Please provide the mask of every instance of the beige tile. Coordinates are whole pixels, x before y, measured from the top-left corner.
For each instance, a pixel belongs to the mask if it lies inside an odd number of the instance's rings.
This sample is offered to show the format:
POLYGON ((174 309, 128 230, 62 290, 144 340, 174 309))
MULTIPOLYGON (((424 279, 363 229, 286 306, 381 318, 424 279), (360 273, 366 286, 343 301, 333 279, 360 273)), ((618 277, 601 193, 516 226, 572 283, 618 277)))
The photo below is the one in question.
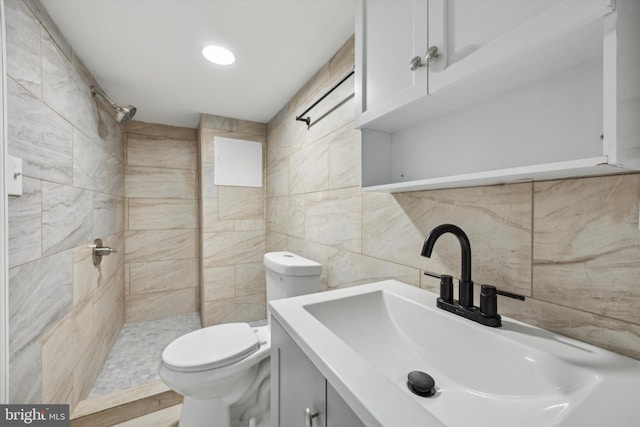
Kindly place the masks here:
POLYGON ((81 354, 78 362, 73 371, 72 377, 73 385, 73 402, 79 402, 88 396, 97 378, 108 355, 106 354, 99 354, 98 345, 93 341, 87 351, 81 354))
POLYGON ((222 220, 263 219, 265 215, 264 210, 264 192, 263 188, 243 187, 219 186, 218 201, 218 218, 222 220))
POLYGON ((173 229, 189 229, 198 228, 198 200, 172 199, 129 199, 129 230, 173 229))
POLYGON ((324 139, 311 144, 308 144, 302 149, 292 154, 289 158, 289 194, 296 194, 327 190, 328 188, 329 165, 328 160, 328 140, 324 139))
POLYGON ((233 132, 237 131, 238 124, 238 120, 224 117, 206 114, 201 114, 200 119, 200 127, 205 128, 228 131, 233 132))
POLYGON ((287 249, 288 243, 288 239, 287 235, 269 231, 267 231, 266 235, 265 252, 283 251, 287 249))
POLYGON ((353 128, 352 122, 325 137, 329 139, 329 149, 328 153, 329 163, 329 188, 332 189, 360 185, 361 158, 360 139, 360 132, 353 128))
POLYGON ((207 322, 204 326, 208 326, 216 324, 235 322, 246 322, 262 320, 266 318, 265 294, 256 294, 254 295, 236 297, 222 300, 208 301, 204 304, 207 322))
POLYGON ((264 295, 266 291, 266 277, 264 263, 262 262, 258 262, 254 263, 240 264, 235 265, 235 288, 237 296, 242 296, 258 294, 264 295))
POLYGON ((295 115, 291 114, 268 135, 267 152, 267 168, 272 167, 273 163, 287 158, 293 153, 301 149, 306 145, 307 139, 307 134, 306 125, 301 122, 295 121, 295 115))
POLYGON ((640 325, 640 314, 636 308, 640 305, 640 289, 637 282, 640 253, 640 231, 638 227, 638 190, 640 186, 640 174, 534 183, 534 224, 533 295, 539 299, 635 323, 640 325))
POLYGON ((133 263, 130 264, 130 294, 141 294, 145 293, 197 287, 199 283, 199 264, 198 259, 188 259, 133 263))
MULTIPOLYGON (((329 65, 326 64, 293 96, 289 102, 289 111, 297 116, 316 100, 315 99, 322 95, 323 88, 331 78, 329 65)), ((298 125, 303 128, 306 126, 300 121, 298 125)))
POLYGON ((214 163, 213 142, 214 137, 216 134, 215 130, 204 128, 200 128, 200 141, 199 145, 200 153, 200 157, 199 161, 202 163, 214 163))
POLYGON ((307 194, 305 198, 305 238, 323 244, 357 252, 361 250, 362 199, 359 187, 354 189, 345 189, 307 194))
MULTIPOLYGON (((354 96, 354 88, 355 76, 352 76, 343 83, 321 102, 312 112, 311 117, 312 121, 307 134, 307 141, 315 141, 323 137, 340 128, 348 123, 353 121, 355 105, 354 96)), ((321 89, 321 93, 328 91, 341 77, 332 76, 328 82, 321 89)))
POLYGON ((263 219, 258 219, 254 220, 234 220, 234 231, 262 231, 266 230, 266 221, 263 219))
POLYGON ((499 297, 498 310, 501 314, 554 332, 635 358, 640 360, 640 326, 627 322, 621 321, 605 316, 589 313, 569 307, 550 303, 530 298, 523 302, 506 298, 499 297))
POLYGON ((75 307, 82 301, 88 298, 97 290, 100 279, 100 271, 97 267, 93 265, 92 249, 86 245, 73 249, 73 302, 75 307))
POLYGON ((220 220, 218 217, 218 198, 201 198, 203 214, 202 217, 203 231, 213 232, 218 231, 235 231, 235 222, 232 220, 220 220))
POLYGON ((197 297, 196 288, 189 288, 170 291, 133 295, 126 297, 125 302, 126 322, 135 322, 145 320, 153 320, 175 315, 197 311, 196 301, 197 297))
POLYGON ((355 35, 352 35, 334 55, 329 62, 330 71, 331 75, 337 78, 344 75, 348 72, 351 71, 355 62, 355 35))
POLYGON ((248 231, 244 232, 225 232, 203 233, 203 265, 207 267, 233 265, 238 263, 261 262, 264 253, 265 241, 265 236, 264 231, 248 231))
POLYGON ((127 166, 125 169, 125 193, 128 198, 152 198, 197 199, 197 183, 195 170, 188 170, 148 167, 133 166, 127 166))
POLYGON ((193 128, 178 127, 137 121, 132 121, 126 124, 126 133, 131 134, 147 136, 154 136, 162 138, 168 138, 180 140, 197 141, 197 130, 193 128))
POLYGON ((203 269, 203 294, 202 298, 205 303, 211 301, 235 297, 235 283, 236 279, 234 266, 226 266, 224 267, 209 267, 203 269))
POLYGON ((126 245, 125 262, 129 263, 147 261, 153 261, 198 258, 198 241, 197 230, 147 230, 145 231, 128 231, 125 233, 126 245))
POLYGON ((499 288, 530 296, 531 258, 531 183, 510 185, 394 194, 396 195, 363 193, 363 254, 414 267, 459 277, 460 271, 460 244, 453 235, 444 235, 436 242, 432 258, 428 259, 419 255, 426 236, 435 226, 445 223, 452 223, 463 229, 469 238, 472 250, 472 278, 476 283, 493 284, 499 288))
POLYGON ((69 403, 73 405, 72 387, 73 381, 73 371, 82 355, 88 351, 94 332, 92 327, 94 314, 91 305, 85 304, 68 315, 45 333, 42 339, 42 384, 43 402, 54 403, 69 403))
POLYGON ((328 288, 340 288, 369 283, 389 279, 395 279, 418 287, 420 283, 420 270, 415 268, 402 265, 346 251, 339 251, 330 258, 327 266, 328 272, 328 288))
POLYGON ((181 140, 165 137, 142 135, 128 134, 127 139, 127 164, 137 166, 148 166, 165 168, 186 169, 197 169, 197 143, 193 140, 181 140))
POLYGON ((289 161, 288 157, 285 157, 272 162, 267 169, 266 186, 267 197, 271 197, 284 196, 289 194, 289 161))
POLYGON ((331 260, 335 258, 341 251, 339 249, 321 244, 316 243, 312 241, 293 237, 288 238, 288 245, 287 250, 311 260, 318 262, 322 265, 321 278, 321 288, 323 291, 328 289, 329 281, 329 274, 331 267, 331 260))

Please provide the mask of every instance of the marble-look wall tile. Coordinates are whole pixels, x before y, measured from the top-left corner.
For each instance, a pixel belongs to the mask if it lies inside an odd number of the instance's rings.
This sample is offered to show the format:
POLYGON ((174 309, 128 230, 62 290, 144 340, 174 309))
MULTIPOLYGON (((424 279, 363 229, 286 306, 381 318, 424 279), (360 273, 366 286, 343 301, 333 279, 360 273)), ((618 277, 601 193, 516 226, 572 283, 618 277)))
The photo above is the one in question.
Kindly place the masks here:
POLYGON ((106 194, 98 193, 94 193, 93 208, 93 236, 100 238, 109 235, 118 233, 124 229, 124 199, 106 194))
POLYGON ((93 240, 93 192, 79 188, 43 182, 42 187, 42 240, 43 254, 46 255, 77 246, 93 240))
POLYGON ((23 162, 23 175, 64 184, 72 184, 73 165, 72 150, 72 129, 71 125, 38 99, 17 84, 13 79, 9 78, 7 82, 8 86, 7 103, 8 127, 8 142, 9 154, 21 158, 23 162))
POLYGON ((23 195, 19 197, 8 197, 8 220, 9 268, 40 258, 42 254, 42 202, 41 181, 25 177, 23 179, 23 195))
POLYGON ((235 264, 235 288, 236 296, 254 295, 255 294, 264 295, 266 291, 266 280, 265 267, 263 262, 255 262, 257 263, 235 264))
POLYGON ((287 249, 288 245, 288 237, 287 235, 270 231, 267 230, 266 236, 265 249, 265 253, 270 252, 283 251, 287 249))
POLYGON ((359 188, 353 189, 343 189, 312 193, 305 195, 305 237, 310 240, 327 245, 358 252, 361 250, 362 202, 362 196, 359 188))
POLYGON ((453 235, 444 235, 437 241, 432 258, 428 259, 419 256, 426 234, 436 226, 445 223, 452 223, 463 229, 469 237, 472 249, 473 280, 477 283, 491 284, 520 294, 531 295, 531 210, 532 188, 530 183, 500 186, 482 187, 421 192, 399 193, 394 195, 365 193, 363 200, 363 253, 402 264, 460 277, 460 245, 453 235), (500 236, 498 243, 495 236, 500 236))
POLYGON ((334 55, 329 62, 330 74, 337 78, 344 75, 353 69, 353 65, 355 61, 355 35, 352 35, 334 55))
POLYGON ((73 303, 74 307, 80 304, 89 304, 94 297, 100 283, 100 269, 93 265, 93 261, 92 250, 87 246, 80 246, 73 249, 73 303))
POLYGON ((173 169, 133 166, 126 166, 125 171, 125 192, 128 198, 159 198, 182 199, 197 199, 197 187, 196 174, 194 170, 173 169))
POLYGON ((221 221, 218 217, 218 198, 201 198, 202 206, 202 222, 203 232, 226 231, 235 231, 235 221, 231 220, 221 221))
POLYGON ((266 230, 266 223, 264 219, 257 219, 253 220, 249 219, 250 220, 234 220, 234 231, 262 231, 266 230))
POLYGON ((14 353, 12 349, 9 361, 9 384, 10 402, 14 404, 29 404, 42 401, 42 370, 37 368, 42 365, 42 354, 40 341, 37 340, 22 348, 22 350, 14 353))
POLYGON ((265 240, 264 231, 253 231, 237 232, 223 232, 203 233, 203 267, 224 266, 233 265, 238 263, 257 262, 261 262, 264 252, 264 242, 265 240))
POLYGON ((145 320, 153 320, 175 315, 193 312, 197 310, 196 302, 197 298, 197 288, 186 288, 177 290, 133 295, 126 297, 126 322, 133 322, 145 320))
POLYGON ((129 213, 128 217, 130 230, 169 229, 193 229, 198 228, 198 201, 194 200, 154 199, 129 199, 129 213))
POLYGON ((197 148, 195 140, 180 140, 164 137, 143 135, 129 134, 127 137, 127 164, 135 166, 148 166, 164 168, 183 169, 197 169, 197 148))
POLYGON ((640 305, 640 289, 638 285, 638 261, 640 257, 640 231, 638 225, 640 175, 615 176, 534 183, 534 255, 533 264, 534 296, 543 300, 635 323, 640 325, 640 314, 636 308, 640 305))
POLYGON ((248 322, 262 320, 266 318, 266 300, 264 294, 253 294, 255 295, 241 296, 220 300, 206 301, 204 305, 204 314, 203 319, 206 319, 205 327, 216 324, 235 322, 248 322))
POLYGON ((360 185, 361 161, 360 132, 354 129, 354 124, 350 123, 327 136, 329 140, 329 149, 328 153, 329 163, 329 188, 333 189, 360 185))
POLYGON ((30 8, 36 18, 43 27, 43 31, 46 31, 55 42, 67 58, 71 58, 72 49, 71 47, 59 30, 54 22, 48 14, 45 8, 44 8, 39 0, 24 0, 25 4, 30 8))
POLYGON ((126 133, 129 135, 155 136, 156 137, 190 141, 197 141, 198 138, 197 129, 191 128, 171 126, 153 123, 148 123, 134 120, 126 124, 126 133))
POLYGON ((198 270, 199 266, 198 259, 188 259, 160 261, 132 263, 129 265, 130 271, 130 294, 137 294, 197 287, 198 283, 198 270))
POLYGON ((321 290, 324 291, 328 289, 329 283, 329 275, 331 262, 341 251, 340 249, 333 247, 317 243, 307 239, 289 237, 287 250, 311 260, 318 262, 322 265, 321 278, 321 290))
POLYGON ((73 303, 72 267, 73 263, 72 251, 66 251, 31 262, 9 270, 9 342, 11 354, 16 354, 23 351, 25 347, 37 342, 47 327, 60 319, 71 311, 73 303))
POLYGON ((24 2, 14 0, 5 2, 6 42, 6 60, 7 74, 14 79, 33 94, 39 97, 41 90, 41 67, 40 24, 24 2))
MULTIPOLYGON (((354 88, 355 76, 352 76, 340 86, 320 103, 314 110, 311 125, 308 130, 307 141, 315 141, 327 135, 352 121, 354 117, 355 104, 354 97, 354 88)), ((339 77, 333 77, 329 83, 322 90, 323 92, 329 89, 339 77)))
POLYGON ((238 120, 224 117, 206 114, 201 114, 200 121, 200 128, 206 128, 227 131, 233 132, 237 131, 238 124, 238 120))
POLYGON ((94 140, 100 139, 98 133, 98 108, 94 99, 91 95, 90 87, 60 50, 46 32, 42 38, 42 100, 77 128, 94 140))
POLYGON ((201 185, 202 196, 206 198, 218 198, 218 186, 214 184, 214 163, 201 163, 202 176, 201 185))
POLYGON ((155 230, 129 231, 125 232, 126 248, 125 261, 127 263, 153 261, 186 259, 198 257, 198 243, 197 230, 155 230))
POLYGON ((221 267, 205 267, 204 270, 203 293, 202 298, 203 301, 213 301, 215 300, 231 298, 235 296, 235 285, 236 279, 234 266, 223 266, 221 267))
POLYGON ((74 186, 97 191, 113 195, 124 196, 124 171, 122 162, 117 159, 75 128, 73 134, 73 180, 74 186))
POLYGON ((499 297, 499 310, 501 314, 551 331, 569 337, 582 341, 635 358, 640 360, 640 326, 635 324, 579 310, 563 305, 538 300, 530 298, 523 302, 506 298, 499 297))
POLYGON ((263 219, 265 215, 264 210, 264 191, 262 187, 243 187, 219 186, 218 201, 218 218, 221 220, 263 219))
POLYGON ((289 194, 296 194, 314 192, 320 191, 328 189, 329 165, 328 160, 328 142, 325 138, 321 140, 307 145, 302 149, 292 154, 289 158, 289 194))
POLYGON ((328 288, 340 288, 369 283, 389 279, 395 279, 416 286, 420 286, 420 270, 415 268, 402 265, 375 258, 362 255, 347 251, 339 251, 330 258, 327 266, 328 272, 328 288))
POLYGON ((291 113, 283 122, 272 130, 268 136, 267 153, 267 167, 270 168, 274 162, 281 160, 286 160, 293 153, 303 148, 307 142, 307 133, 306 126, 300 122, 295 121, 295 114, 291 113))
POLYGON ((289 191, 289 162, 287 157, 274 162, 267 168, 266 185, 266 189, 267 197, 276 197, 288 195, 289 191))

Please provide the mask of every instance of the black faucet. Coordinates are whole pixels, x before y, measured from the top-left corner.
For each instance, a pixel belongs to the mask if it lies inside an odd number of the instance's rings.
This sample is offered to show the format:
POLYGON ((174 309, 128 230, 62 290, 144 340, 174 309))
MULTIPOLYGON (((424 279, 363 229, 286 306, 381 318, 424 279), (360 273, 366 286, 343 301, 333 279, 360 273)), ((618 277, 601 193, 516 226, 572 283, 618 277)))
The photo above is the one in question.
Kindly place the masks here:
POLYGON ((462 249, 461 272, 461 277, 459 281, 459 301, 453 300, 453 285, 451 276, 426 272, 424 274, 440 278, 440 296, 437 300, 437 307, 464 317, 487 326, 498 327, 502 326, 501 317, 497 312, 497 295, 502 295, 517 299, 524 300, 522 296, 498 290, 493 286, 483 284, 480 295, 480 308, 473 305, 473 282, 471 278, 471 249, 469 239, 462 229, 452 224, 444 224, 436 227, 427 235, 422 250, 421 255, 430 259, 436 240, 442 235, 446 233, 454 234, 458 239, 462 249))
POLYGON ((473 282, 471 279, 471 250, 470 243, 467 236, 462 229, 455 225, 451 224, 444 224, 436 227, 428 234, 425 240, 421 254, 424 257, 430 258, 436 241, 440 236, 446 233, 453 233, 458 239, 462 250, 461 267, 461 277, 459 283, 459 305, 466 308, 473 308, 473 282))

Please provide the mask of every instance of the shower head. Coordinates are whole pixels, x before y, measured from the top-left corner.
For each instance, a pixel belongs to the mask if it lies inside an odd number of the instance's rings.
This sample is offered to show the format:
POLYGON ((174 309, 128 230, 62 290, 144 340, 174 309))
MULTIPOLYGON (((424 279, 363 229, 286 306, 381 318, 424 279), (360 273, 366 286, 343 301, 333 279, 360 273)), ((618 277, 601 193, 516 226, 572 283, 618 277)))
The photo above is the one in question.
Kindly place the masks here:
POLYGON ((125 107, 121 107, 116 104, 104 93, 100 91, 93 86, 91 86, 91 93, 94 98, 97 95, 99 95, 105 99, 116 112, 116 116, 115 120, 119 125, 123 125, 130 121, 135 115, 137 110, 135 106, 129 105, 125 107))

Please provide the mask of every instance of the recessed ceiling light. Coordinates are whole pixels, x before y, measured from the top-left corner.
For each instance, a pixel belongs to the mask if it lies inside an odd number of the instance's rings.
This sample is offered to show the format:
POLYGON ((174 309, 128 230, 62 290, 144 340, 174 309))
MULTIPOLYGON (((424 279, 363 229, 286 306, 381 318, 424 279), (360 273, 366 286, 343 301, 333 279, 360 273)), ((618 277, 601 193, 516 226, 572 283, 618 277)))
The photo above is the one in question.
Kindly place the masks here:
POLYGON ((223 65, 229 65, 235 62, 235 56, 230 50, 220 46, 214 45, 210 45, 203 48, 202 53, 205 58, 211 62, 216 64, 223 65))

